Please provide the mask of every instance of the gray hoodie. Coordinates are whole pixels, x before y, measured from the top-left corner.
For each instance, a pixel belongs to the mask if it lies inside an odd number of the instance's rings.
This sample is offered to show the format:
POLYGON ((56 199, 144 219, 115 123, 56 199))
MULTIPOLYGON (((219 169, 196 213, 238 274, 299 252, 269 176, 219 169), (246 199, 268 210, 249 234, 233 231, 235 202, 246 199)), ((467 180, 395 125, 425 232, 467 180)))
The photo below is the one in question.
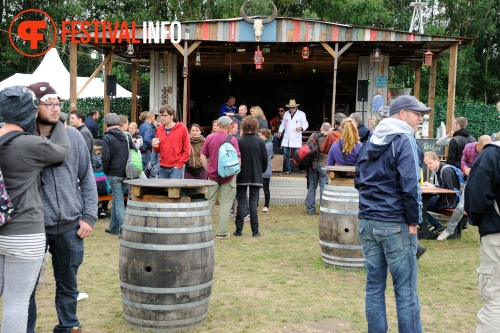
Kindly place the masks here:
POLYGON ((61 164, 48 166, 43 169, 42 176, 42 182, 44 209, 46 234, 60 234, 75 228, 79 225, 79 220, 81 219, 93 227, 97 219, 97 190, 87 146, 83 137, 77 129, 67 126, 67 133, 71 143, 71 151, 69 157, 61 164))

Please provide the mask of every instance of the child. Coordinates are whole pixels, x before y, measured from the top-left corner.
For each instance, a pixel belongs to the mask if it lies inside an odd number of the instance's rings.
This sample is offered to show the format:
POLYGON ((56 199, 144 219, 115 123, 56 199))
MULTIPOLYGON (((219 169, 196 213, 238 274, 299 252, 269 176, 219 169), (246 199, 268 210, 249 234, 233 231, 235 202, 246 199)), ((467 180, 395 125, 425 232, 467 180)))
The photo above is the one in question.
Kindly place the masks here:
MULTIPOLYGON (((94 139, 94 175, 97 187, 98 195, 101 196, 110 195, 110 186, 106 176, 103 172, 101 156, 102 148, 102 140, 98 139, 94 139)), ((104 201, 98 203, 98 214, 99 218, 105 219, 107 218, 108 204, 109 201, 104 201)))
POLYGON ((267 168, 263 174, 263 188, 265 201, 264 203, 263 212, 269 212, 270 194, 269 186, 270 184, 270 180, 272 173, 271 159, 274 157, 273 147, 273 143, 271 130, 267 129, 259 129, 258 136, 265 141, 268 158, 267 168))

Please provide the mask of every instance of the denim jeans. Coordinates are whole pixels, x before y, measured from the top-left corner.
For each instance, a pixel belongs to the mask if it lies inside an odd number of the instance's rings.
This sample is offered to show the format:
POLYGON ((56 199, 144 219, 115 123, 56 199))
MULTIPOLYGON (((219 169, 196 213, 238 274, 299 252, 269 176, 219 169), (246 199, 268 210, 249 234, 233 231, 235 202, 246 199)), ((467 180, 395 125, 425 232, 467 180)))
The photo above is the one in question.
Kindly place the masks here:
POLYGON ((315 213, 316 205, 315 201, 316 191, 319 183, 320 189, 320 204, 322 198, 324 187, 328 182, 328 175, 326 171, 322 169, 326 164, 320 164, 316 162, 313 162, 313 168, 308 171, 307 180, 308 186, 308 190, 305 201, 306 208, 306 212, 311 214, 315 213))
POLYGON ((148 163, 151 159, 152 152, 143 152, 141 158, 142 156, 142 162, 143 170, 145 170, 148 163))
MULTIPOLYGON (((59 324, 54 327, 53 333, 70 333, 72 328, 80 325, 76 314, 77 310, 77 298, 79 294, 77 283, 77 275, 78 269, 83 261, 84 249, 83 239, 77 235, 78 227, 59 235, 47 235, 47 244, 52 255, 52 263, 54 271, 54 276, 56 284, 56 292, 55 301, 59 324)), ((36 310, 35 293, 34 290, 30 302, 30 310, 28 322, 28 333, 34 332, 36 320, 36 310)))
POLYGON ((417 292, 418 269, 416 256, 417 246, 417 234, 409 234, 408 225, 390 222, 383 222, 359 219, 358 232, 361 241, 366 262, 366 268, 367 274, 365 307, 369 333, 385 333, 388 329, 385 300, 385 293, 387 281, 388 267, 391 272, 395 295, 398 323, 398 333, 422 333, 420 314, 420 304, 417 292))
POLYGON ((28 307, 31 293, 35 286, 37 278, 41 265, 43 257, 32 259, 28 259, 11 256, 0 255, 0 295, 3 299, 3 314, 1 328, 1 333, 26 333, 28 314, 28 307))
POLYGON ((437 201, 438 199, 438 195, 434 196, 428 201, 426 208, 427 208, 426 217, 427 222, 428 222, 433 226, 436 228, 441 228, 443 227, 441 223, 435 218, 428 213, 428 211, 435 211, 437 207, 436 206, 437 201))
POLYGON ((117 234, 121 233, 122 228, 125 216, 125 207, 123 198, 123 194, 127 192, 128 185, 124 184, 125 177, 112 176, 108 176, 108 180, 113 194, 112 206, 110 223, 109 228, 109 232, 112 234, 117 234))
POLYGON ((241 186, 237 185, 237 191, 238 207, 235 221, 236 227, 236 232, 242 232, 244 225, 244 218, 246 214, 247 209, 246 204, 247 198, 249 202, 250 220, 252 234, 259 232, 258 215, 258 202, 259 198, 260 186, 241 186), (249 190, 249 196, 247 197, 247 187, 249 190))
POLYGON ((290 159, 291 155, 291 149, 293 148, 283 146, 284 162, 284 172, 291 172, 291 163, 290 159))
POLYGON ((179 168, 173 167, 172 168, 160 167, 159 170, 159 178, 162 179, 182 179, 183 177, 183 168, 179 168))

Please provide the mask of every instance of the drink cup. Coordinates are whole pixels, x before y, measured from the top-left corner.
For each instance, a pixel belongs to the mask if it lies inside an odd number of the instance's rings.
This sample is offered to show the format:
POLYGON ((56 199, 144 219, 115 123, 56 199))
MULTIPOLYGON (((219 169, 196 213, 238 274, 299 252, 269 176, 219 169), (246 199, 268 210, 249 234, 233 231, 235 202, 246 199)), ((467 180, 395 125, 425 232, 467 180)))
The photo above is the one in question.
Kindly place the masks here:
POLYGON ((157 138, 153 138, 152 141, 152 146, 153 148, 157 148, 159 145, 160 140, 157 138))

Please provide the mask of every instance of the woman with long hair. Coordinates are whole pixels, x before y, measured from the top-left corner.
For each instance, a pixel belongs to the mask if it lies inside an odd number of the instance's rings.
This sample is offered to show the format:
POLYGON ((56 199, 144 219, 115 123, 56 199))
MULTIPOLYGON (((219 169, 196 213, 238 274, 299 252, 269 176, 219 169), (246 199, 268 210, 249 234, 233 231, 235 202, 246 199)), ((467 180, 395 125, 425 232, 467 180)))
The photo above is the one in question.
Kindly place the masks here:
POLYGON ((252 106, 250 109, 250 115, 256 117, 259 123, 258 129, 268 129, 268 125, 265 114, 264 113, 262 109, 258 106, 252 106))
POLYGON ((328 155, 328 160, 327 165, 330 166, 336 165, 343 166, 349 165, 350 166, 355 166, 357 161, 358 154, 361 147, 361 144, 357 128, 355 121, 349 118, 345 118, 341 123, 341 138, 331 146, 328 155))
POLYGON ((184 174, 184 179, 207 179, 207 174, 201 162, 200 155, 205 139, 201 132, 202 131, 200 125, 196 124, 192 124, 190 130, 190 142, 191 146, 190 153, 190 157, 185 167, 184 174))

